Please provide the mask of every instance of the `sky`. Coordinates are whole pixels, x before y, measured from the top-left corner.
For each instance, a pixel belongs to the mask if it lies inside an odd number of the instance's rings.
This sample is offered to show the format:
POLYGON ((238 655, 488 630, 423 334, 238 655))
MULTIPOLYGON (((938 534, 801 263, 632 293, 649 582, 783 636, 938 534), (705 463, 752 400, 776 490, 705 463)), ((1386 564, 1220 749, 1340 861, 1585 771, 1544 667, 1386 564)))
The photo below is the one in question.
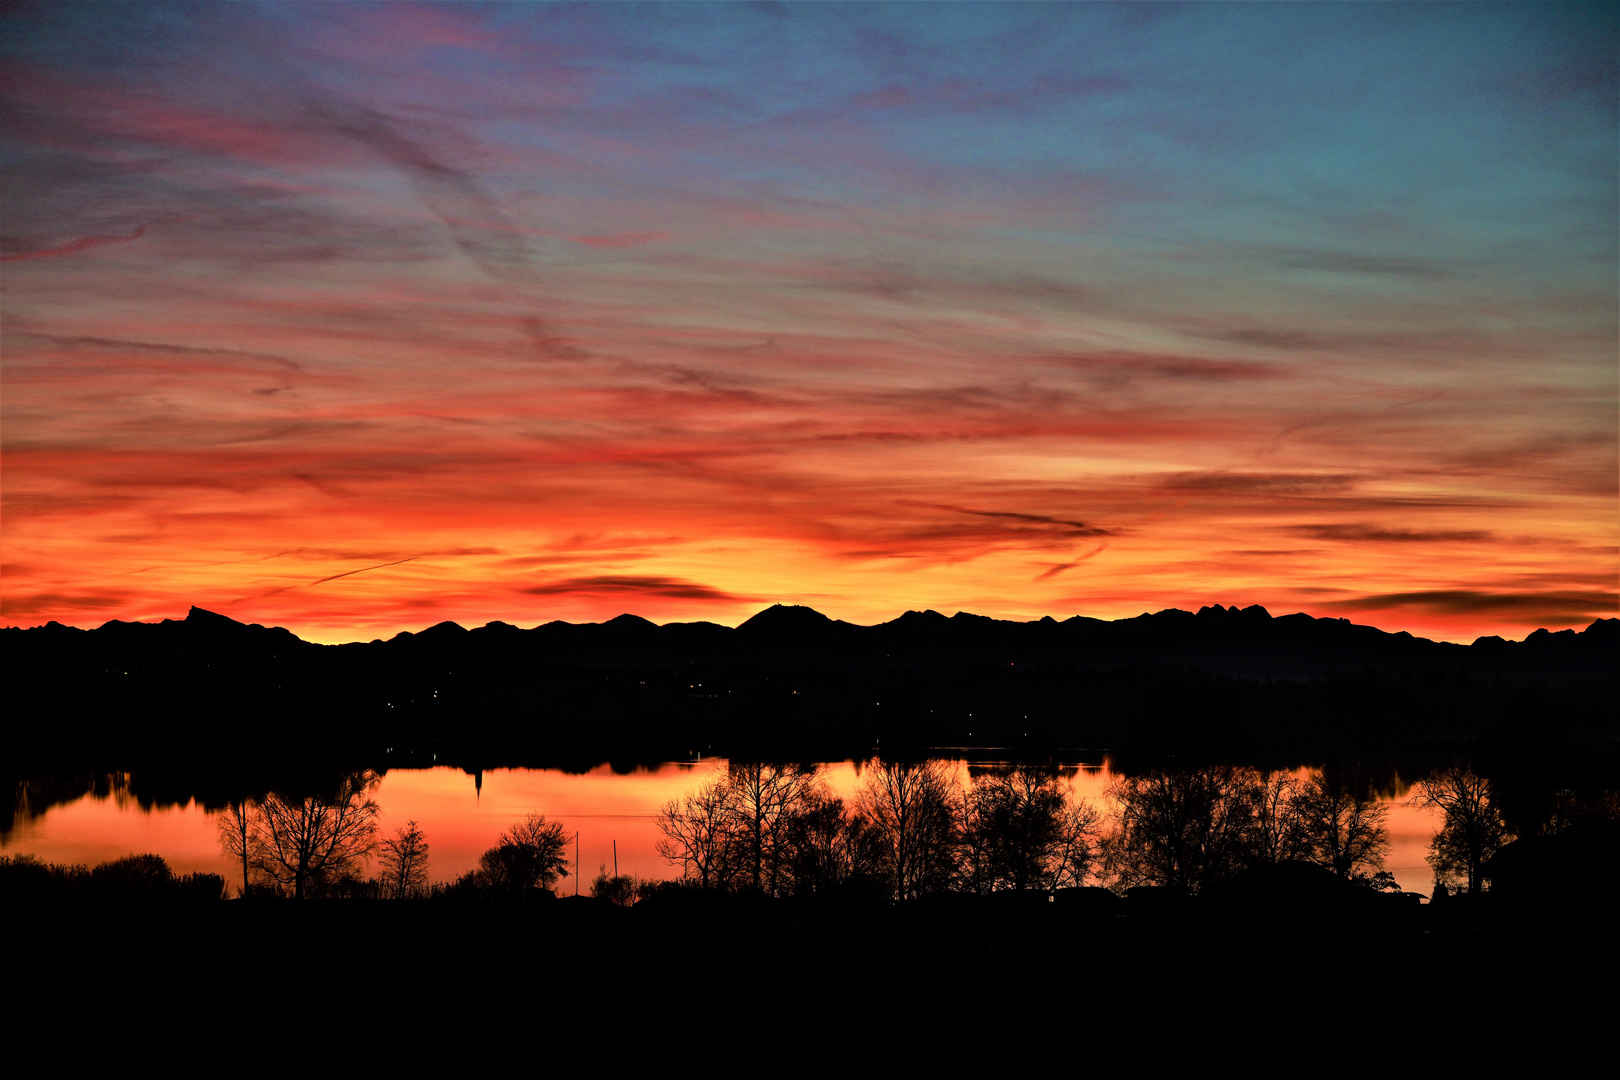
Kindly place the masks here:
POLYGON ((1620 8, 1547 4, 617 4, 19 4, 0 16, 0 624, 182 618, 191 604, 321 641, 365 640, 439 623, 595 621, 621 614, 734 624, 777 601, 868 624, 926 608, 1012 618, 1117 617, 1218 603, 1335 617, 1450 640, 1580 626, 1617 613, 1620 532, 1620 8))

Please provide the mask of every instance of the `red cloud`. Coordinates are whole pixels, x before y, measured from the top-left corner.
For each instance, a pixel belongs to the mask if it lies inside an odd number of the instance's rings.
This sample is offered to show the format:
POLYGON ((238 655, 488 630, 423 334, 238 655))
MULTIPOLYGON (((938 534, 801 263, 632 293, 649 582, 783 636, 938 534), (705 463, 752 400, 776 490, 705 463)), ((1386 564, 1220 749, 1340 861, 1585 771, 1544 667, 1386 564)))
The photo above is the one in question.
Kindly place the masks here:
POLYGON ((649 231, 647 232, 631 232, 592 236, 579 236, 569 238, 575 242, 593 247, 610 248, 619 248, 639 246, 667 239, 669 234, 659 231, 649 231))
POLYGON ((53 248, 0 256, 0 262, 6 262, 53 256, 68 255, 99 246, 129 243, 138 240, 146 234, 147 230, 145 226, 139 226, 129 236, 107 235, 82 237, 60 246, 53 248))

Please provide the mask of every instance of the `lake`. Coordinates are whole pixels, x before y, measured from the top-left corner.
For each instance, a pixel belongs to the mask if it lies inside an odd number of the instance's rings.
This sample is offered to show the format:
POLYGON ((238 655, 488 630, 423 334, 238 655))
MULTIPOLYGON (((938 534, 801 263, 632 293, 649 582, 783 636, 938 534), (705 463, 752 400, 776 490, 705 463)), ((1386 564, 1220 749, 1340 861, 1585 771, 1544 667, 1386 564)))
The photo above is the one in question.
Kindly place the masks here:
MULTIPOLYGON (((512 822, 537 812, 577 833, 577 865, 583 872, 578 888, 584 893, 601 866, 641 878, 673 878, 681 872, 657 855, 657 813, 664 804, 694 790, 727 764, 722 758, 695 763, 672 763, 617 773, 606 764, 584 773, 547 769, 495 769, 476 773, 449 767, 389 770, 373 794, 383 812, 380 837, 390 836, 412 819, 420 825, 430 846, 429 878, 448 881, 474 868, 480 856, 512 822)), ((0 838, 0 854, 29 854, 47 862, 95 864, 128 854, 150 852, 162 856, 176 873, 205 871, 223 874, 234 890, 240 883, 240 866, 220 853, 215 815, 193 800, 183 805, 143 807, 116 775, 95 791, 32 815, 19 805, 13 828, 0 838)), ((1385 866, 1404 890, 1429 894, 1433 878, 1425 859, 1440 820, 1436 813, 1406 805, 1401 786, 1387 800, 1390 849, 1385 866)), ((1106 813, 1105 789, 1113 777, 1105 760, 1064 767, 1062 777, 1072 798, 1089 799, 1106 813)), ((824 764, 819 774, 832 793, 852 802, 864 763, 845 761, 824 764)), ((1003 762, 957 759, 958 778, 965 787, 970 768, 1003 762)), ((559 885, 559 892, 573 892, 575 876, 559 885)))

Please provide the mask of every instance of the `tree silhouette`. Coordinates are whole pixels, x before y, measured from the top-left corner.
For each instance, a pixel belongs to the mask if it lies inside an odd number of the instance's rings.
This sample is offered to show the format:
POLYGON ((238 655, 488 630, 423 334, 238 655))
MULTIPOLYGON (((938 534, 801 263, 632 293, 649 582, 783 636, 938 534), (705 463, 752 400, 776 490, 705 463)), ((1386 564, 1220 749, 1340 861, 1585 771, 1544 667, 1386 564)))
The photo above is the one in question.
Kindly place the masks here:
POLYGON ((1328 766, 1301 786, 1295 798, 1298 824, 1311 860, 1346 879, 1380 870, 1390 845, 1385 824, 1388 807, 1377 801, 1366 769, 1335 764, 1328 766))
POLYGON ((878 759, 867 768, 856 803, 883 841, 885 872, 892 899, 905 900, 948 888, 955 874, 955 852, 958 842, 958 795, 947 764, 937 760, 915 762, 878 759))
POLYGON ((695 792, 669 802, 660 810, 657 824, 664 837, 656 843, 656 852, 671 863, 681 865, 684 879, 696 880, 702 888, 725 888, 730 886, 739 868, 741 852, 736 832, 739 826, 739 814, 729 776, 720 776, 707 781, 695 792))
POLYGON ((1251 771, 1247 783, 1247 796, 1251 809, 1251 820, 1248 835, 1248 849, 1251 860, 1256 864, 1273 865, 1284 861, 1309 858, 1312 850, 1301 816, 1299 799, 1303 784, 1284 773, 1251 771))
POLYGON ((1444 814, 1443 825, 1432 842, 1428 859, 1438 884, 1453 885, 1460 878, 1465 881, 1470 894, 1480 893, 1483 887, 1482 868, 1492 855, 1512 837, 1496 803, 1491 782, 1465 764, 1454 764, 1433 773, 1417 785, 1412 801, 1414 805, 1441 809, 1444 814))
POLYGON ((589 892, 592 897, 623 907, 630 907, 637 898, 638 884, 635 878, 629 875, 611 875, 605 864, 599 864, 599 873, 592 882, 589 892))
POLYGON ((823 882, 841 880, 858 871, 866 873, 872 860, 870 842, 847 816, 840 800, 830 799, 815 781, 816 766, 737 762, 690 794, 665 804, 657 821, 663 837, 655 846, 662 858, 682 866, 684 878, 712 888, 748 888, 760 895, 775 896, 795 890, 797 878, 812 892, 823 882))
POLYGON ((1252 802, 1248 788, 1249 774, 1229 766, 1215 766, 1185 771, 1155 770, 1144 776, 1121 777, 1109 785, 1108 794, 1115 807, 1115 831, 1103 841, 1107 864, 1121 886, 1156 885, 1197 892, 1243 869, 1251 859, 1252 802))
POLYGON ((560 822, 548 822, 542 814, 531 814, 501 835, 499 843, 481 855, 479 872, 485 887, 491 892, 521 899, 532 889, 552 889, 559 878, 568 876, 567 849, 573 837, 560 822))
POLYGON ((387 896, 398 899, 412 898, 424 895, 427 889, 428 844, 416 821, 410 820, 405 827, 397 829, 394 837, 382 841, 380 856, 383 889, 387 896))
POLYGON ((735 819, 752 891, 764 895, 777 895, 786 849, 784 840, 787 827, 793 815, 803 807, 811 794, 816 769, 814 765, 779 765, 755 762, 731 763, 727 778, 733 793, 735 819))
POLYGON ((964 883, 969 890, 981 893, 1002 890, 1048 890, 1082 883, 1090 869, 1092 837, 1099 817, 1089 804, 1070 805, 1054 772, 1020 765, 1009 770, 983 774, 976 778, 966 797, 964 809, 964 883))
POLYGON ((875 882, 880 878, 883 859, 883 845, 880 835, 862 813, 848 813, 841 799, 813 791, 791 815, 785 831, 785 869, 795 895, 810 895, 837 889, 858 882, 875 882))
MULTIPOLYGON (((379 807, 370 794, 379 781, 375 774, 365 770, 348 772, 300 794, 272 790, 245 810, 247 830, 244 846, 247 869, 279 891, 289 889, 297 900, 321 894, 339 880, 354 875, 374 849, 379 807)), ((222 843, 230 853, 237 833, 231 814, 226 814, 221 832, 222 843)))
POLYGON ((217 824, 221 848, 224 854, 240 862, 242 877, 242 897, 247 895, 251 877, 250 865, 254 851, 252 815, 247 799, 238 797, 232 800, 219 817, 217 824))

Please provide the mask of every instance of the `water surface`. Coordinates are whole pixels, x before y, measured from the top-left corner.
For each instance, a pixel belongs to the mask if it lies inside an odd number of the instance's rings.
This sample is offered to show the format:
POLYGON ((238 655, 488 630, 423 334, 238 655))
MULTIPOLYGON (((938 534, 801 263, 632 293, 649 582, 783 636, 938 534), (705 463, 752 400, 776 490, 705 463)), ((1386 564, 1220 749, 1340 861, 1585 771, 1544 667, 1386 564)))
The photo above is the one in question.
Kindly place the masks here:
MULTIPOLYGON (((692 791, 726 767, 724 759, 695 763, 672 763, 617 773, 606 764, 581 774, 552 769, 497 769, 473 773, 457 768, 399 769, 387 771, 373 794, 383 811, 380 836, 387 837, 413 819, 422 827, 430 846, 429 877, 435 881, 448 881, 470 870, 510 824, 537 812, 578 834, 577 847, 569 856, 584 873, 560 884, 558 892, 586 891, 601 867, 640 878, 672 878, 680 873, 657 854, 657 813, 666 803, 692 791)), ((19 809, 14 828, 0 839, 0 853, 33 855, 48 862, 95 864, 128 854, 151 852, 162 856, 176 873, 204 871, 222 874, 234 889, 240 885, 240 865, 220 854, 215 816, 196 801, 177 806, 142 806, 123 785, 115 784, 32 816, 19 809)), ((1403 797, 1390 796, 1387 823, 1391 845, 1386 864, 1403 890, 1429 893, 1433 876, 1424 858, 1440 820, 1435 813, 1406 805, 1403 797)), ((1087 799, 1107 813, 1104 790, 1113 778, 1105 761, 1064 768, 1063 778, 1072 798, 1087 799)), ((859 787, 863 763, 848 761, 823 764, 819 775, 832 793, 851 803, 859 787)), ((953 761, 964 786, 973 767, 999 762, 953 761)))

